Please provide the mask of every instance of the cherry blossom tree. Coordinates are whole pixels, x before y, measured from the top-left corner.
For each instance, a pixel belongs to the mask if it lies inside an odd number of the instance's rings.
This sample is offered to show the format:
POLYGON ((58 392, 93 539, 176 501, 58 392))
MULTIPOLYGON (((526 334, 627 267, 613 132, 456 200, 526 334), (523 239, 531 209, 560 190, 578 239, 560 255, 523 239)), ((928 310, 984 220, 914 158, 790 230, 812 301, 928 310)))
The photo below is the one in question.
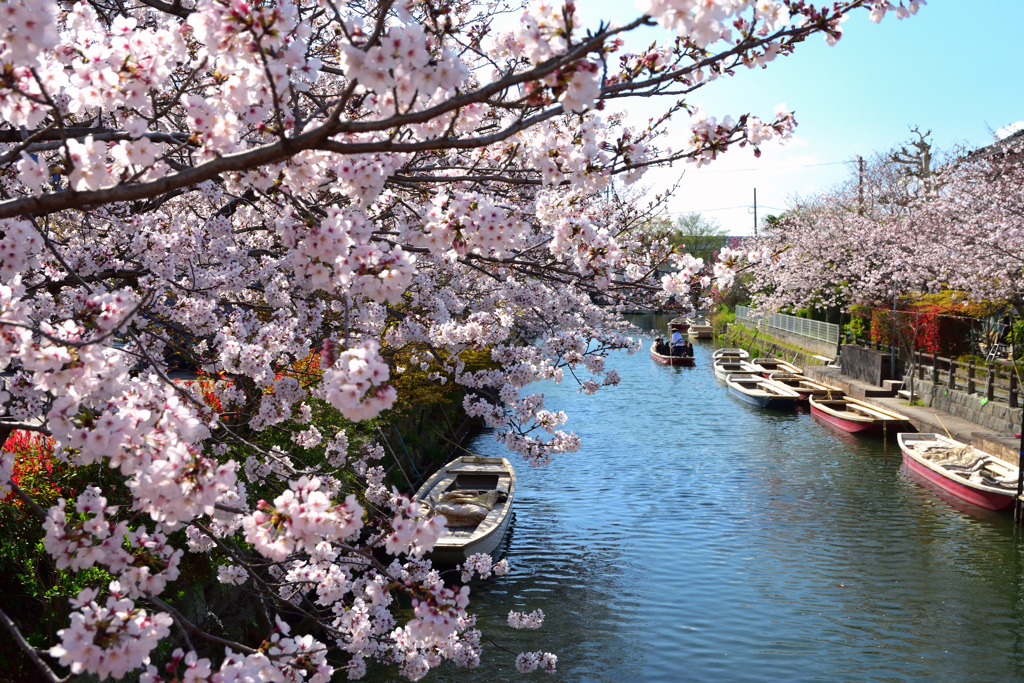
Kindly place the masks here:
POLYGON ((1011 139, 977 151, 958 150, 937 156, 941 163, 923 175, 917 162, 911 174, 894 165, 895 152, 879 155, 862 176, 833 190, 799 203, 756 246, 776 256, 751 267, 756 274, 760 305, 773 308, 796 305, 841 305, 892 301, 894 288, 903 293, 953 292, 964 302, 1004 302, 1024 314, 1024 196, 1024 150, 1019 139, 1011 139))
MULTIPOLYGON (((733 145, 758 145, 791 132, 792 114, 715 119, 689 103, 687 95, 742 68, 764 67, 816 32, 834 44, 849 12, 909 16, 923 1, 849 0, 818 8, 797 0, 645 0, 635 21, 585 28, 577 5, 536 0, 506 27, 497 3, 399 0, 5 0, 0 17, 0 366, 0 437, 19 428, 53 436, 58 458, 98 473, 94 485, 45 509, 11 479, 13 455, 0 457, 0 482, 40 517, 46 551, 60 568, 109 578, 81 590, 70 603, 70 623, 42 650, 26 642, 10 614, 0 618, 45 677, 60 680, 54 669, 114 678, 139 670, 144 681, 310 680, 363 676, 369 661, 388 663, 414 681, 446 660, 473 667, 482 655, 481 635, 468 611, 469 579, 508 570, 479 556, 462 567, 462 585, 446 582, 425 558, 444 527, 443 517, 424 518, 407 496, 385 486, 380 444, 351 447, 349 432, 320 433, 313 408, 327 405, 352 423, 370 420, 394 406, 401 367, 385 360, 408 348, 431 381, 461 386, 466 413, 481 418, 511 450, 536 465, 580 445, 529 384, 572 377, 587 394, 619 381, 604 361, 610 350, 637 348, 614 307, 692 294, 704 264, 688 255, 645 250, 629 233, 649 208, 619 198, 611 179, 634 184, 650 166, 678 161, 706 164, 733 145), (264 634, 252 642, 226 638, 188 616, 169 592, 191 555, 206 556, 224 585, 242 586, 259 606, 264 634), (629 98, 670 96, 663 116, 638 129, 610 111, 629 98), (672 33, 664 43, 635 53, 624 48, 633 30, 658 24, 672 33), (661 134, 670 116, 689 116, 689 133, 670 148, 661 134), (216 379, 204 384, 179 381, 183 365, 216 379), (677 272, 658 280, 655 270, 667 257, 677 272), (283 432, 292 448, 271 447, 266 437, 283 432), (481 352, 490 358, 482 369, 466 361, 481 352), (156 660, 161 640, 179 648, 156 660)), ((539 650, 516 658, 519 670, 555 670, 556 656, 539 650)), ((714 266, 726 282, 742 255, 729 252, 714 266)), ((543 614, 509 615, 512 626, 538 626, 543 614)))
POLYGON ((773 253, 775 257, 753 265, 757 305, 775 310, 789 306, 845 307, 852 303, 891 301, 895 282, 902 291, 942 288, 940 261, 934 255, 948 240, 916 225, 916 214, 946 182, 932 165, 938 159, 945 175, 958 166, 959 154, 936 152, 925 134, 915 127, 912 140, 854 165, 850 177, 835 187, 812 197, 794 199, 792 208, 771 226, 760 239, 752 242, 755 248, 773 253))

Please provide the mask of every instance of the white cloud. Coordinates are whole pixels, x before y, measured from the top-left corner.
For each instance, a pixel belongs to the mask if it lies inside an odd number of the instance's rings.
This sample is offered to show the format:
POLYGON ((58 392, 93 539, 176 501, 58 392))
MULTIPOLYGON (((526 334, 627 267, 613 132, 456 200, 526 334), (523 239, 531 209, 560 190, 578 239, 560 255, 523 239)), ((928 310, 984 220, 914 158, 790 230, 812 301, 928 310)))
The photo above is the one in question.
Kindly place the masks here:
POLYGON ((998 141, 1006 138, 1021 130, 1024 130, 1024 121, 1017 121, 1017 122, 1009 124, 1000 128, 995 132, 994 136, 998 141))

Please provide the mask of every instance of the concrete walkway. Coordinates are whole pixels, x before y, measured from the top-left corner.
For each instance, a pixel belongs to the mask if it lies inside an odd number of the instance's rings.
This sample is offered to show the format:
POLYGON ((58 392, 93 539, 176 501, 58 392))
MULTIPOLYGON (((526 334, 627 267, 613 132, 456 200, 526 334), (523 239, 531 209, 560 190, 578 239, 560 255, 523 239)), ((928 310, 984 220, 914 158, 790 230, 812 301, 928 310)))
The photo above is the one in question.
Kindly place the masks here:
POLYGON ((1020 460, 1020 440, 1011 433, 999 433, 993 432, 980 425, 929 407, 907 405, 904 399, 896 396, 885 396, 883 389, 841 374, 840 368, 825 366, 805 366, 804 371, 807 376, 840 389, 850 396, 897 412, 907 416, 916 430, 920 432, 947 434, 952 438, 974 446, 1016 466, 1020 460))

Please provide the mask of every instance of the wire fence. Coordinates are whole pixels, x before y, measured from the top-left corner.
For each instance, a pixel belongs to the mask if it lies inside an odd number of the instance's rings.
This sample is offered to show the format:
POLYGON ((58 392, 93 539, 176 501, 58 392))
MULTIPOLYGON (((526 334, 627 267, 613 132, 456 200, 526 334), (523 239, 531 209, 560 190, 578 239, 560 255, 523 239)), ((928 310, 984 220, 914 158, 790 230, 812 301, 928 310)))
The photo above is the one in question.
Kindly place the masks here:
POLYGON ((765 313, 746 306, 736 306, 736 319, 746 321, 752 324, 775 329, 834 344, 838 343, 840 331, 839 325, 778 313, 765 313))

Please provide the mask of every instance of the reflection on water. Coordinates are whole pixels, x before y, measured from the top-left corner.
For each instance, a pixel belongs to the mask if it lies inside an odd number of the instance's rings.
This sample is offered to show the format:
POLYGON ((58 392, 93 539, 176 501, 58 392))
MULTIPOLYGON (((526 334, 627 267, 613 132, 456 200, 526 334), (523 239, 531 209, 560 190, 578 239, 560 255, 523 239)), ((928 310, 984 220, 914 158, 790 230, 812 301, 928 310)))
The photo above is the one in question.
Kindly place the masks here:
MULTIPOLYGON (((731 399, 710 370, 710 344, 695 343, 697 368, 656 366, 644 353, 611 357, 623 378, 622 386, 587 397, 568 385, 543 387, 550 408, 570 411, 570 427, 584 438, 584 448, 536 471, 517 461, 516 517, 506 554, 514 570, 506 577, 474 586, 473 602, 484 629, 512 651, 552 650, 559 656, 557 675, 542 680, 599 681, 1024 680, 1022 566, 1011 518, 954 502, 902 472, 898 449, 880 439, 856 438, 827 428, 804 413, 765 412, 731 399), (541 631, 513 631, 503 625, 509 610, 531 611, 539 607, 548 615, 541 631)), ((500 681, 516 677, 511 657, 487 647, 482 668, 470 672, 446 666, 427 680, 500 681)), ((483 434, 470 447, 481 454, 503 454, 491 435, 483 434)))

